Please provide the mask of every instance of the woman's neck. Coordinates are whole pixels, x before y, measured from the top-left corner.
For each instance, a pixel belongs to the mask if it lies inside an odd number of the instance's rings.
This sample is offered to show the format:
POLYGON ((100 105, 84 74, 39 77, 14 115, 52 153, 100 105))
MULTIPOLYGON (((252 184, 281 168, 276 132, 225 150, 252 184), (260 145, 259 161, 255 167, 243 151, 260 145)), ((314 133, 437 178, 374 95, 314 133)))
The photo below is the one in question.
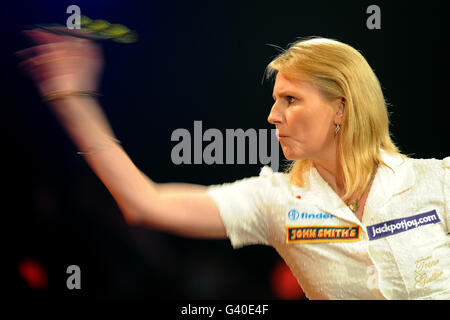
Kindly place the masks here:
POLYGON ((345 193, 344 191, 344 187, 342 170, 337 160, 325 161, 317 160, 313 160, 313 164, 321 176, 340 197, 345 193))

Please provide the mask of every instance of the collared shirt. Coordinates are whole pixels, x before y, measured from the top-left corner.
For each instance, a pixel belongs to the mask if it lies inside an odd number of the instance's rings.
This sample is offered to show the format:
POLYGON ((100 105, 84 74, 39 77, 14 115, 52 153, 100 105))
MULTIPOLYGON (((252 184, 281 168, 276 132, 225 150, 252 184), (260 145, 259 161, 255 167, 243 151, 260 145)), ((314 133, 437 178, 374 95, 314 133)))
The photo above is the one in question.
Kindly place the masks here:
POLYGON ((263 167, 259 176, 242 179, 235 182, 209 186, 207 192, 217 205, 231 243, 234 248, 252 244, 263 244, 273 246, 288 265, 309 299, 450 299, 450 218, 448 201, 450 196, 450 156, 443 160, 406 158, 381 151, 382 160, 391 168, 383 166, 378 168, 366 201, 362 221, 358 220, 353 213, 321 176, 313 166, 309 172, 309 183, 303 187, 290 184, 288 174, 273 171, 267 166, 263 167))

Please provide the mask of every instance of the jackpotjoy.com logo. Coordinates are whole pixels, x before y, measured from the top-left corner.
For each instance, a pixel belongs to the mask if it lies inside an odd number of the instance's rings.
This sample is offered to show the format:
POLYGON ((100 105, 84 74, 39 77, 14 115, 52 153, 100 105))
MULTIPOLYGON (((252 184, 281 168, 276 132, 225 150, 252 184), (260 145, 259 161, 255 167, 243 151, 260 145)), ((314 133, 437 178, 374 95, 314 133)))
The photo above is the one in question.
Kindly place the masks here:
POLYGON ((214 128, 210 128, 203 132, 202 125, 202 121, 194 121, 194 129, 193 138, 190 131, 183 128, 179 128, 173 131, 171 137, 171 141, 179 142, 172 148, 171 155, 172 163, 176 165, 185 164, 255 164, 270 165, 273 171, 277 173, 279 166, 279 144, 276 135, 276 129, 270 129, 270 139, 268 139, 268 129, 257 129, 250 128, 245 131, 242 129, 226 129, 224 134, 218 129, 214 128), (269 150, 269 140, 270 142, 270 155, 268 154, 269 150), (235 163, 235 148, 237 158, 235 163), (193 160, 192 157, 192 143, 193 145, 193 160), (203 147, 205 141, 209 143, 203 147))

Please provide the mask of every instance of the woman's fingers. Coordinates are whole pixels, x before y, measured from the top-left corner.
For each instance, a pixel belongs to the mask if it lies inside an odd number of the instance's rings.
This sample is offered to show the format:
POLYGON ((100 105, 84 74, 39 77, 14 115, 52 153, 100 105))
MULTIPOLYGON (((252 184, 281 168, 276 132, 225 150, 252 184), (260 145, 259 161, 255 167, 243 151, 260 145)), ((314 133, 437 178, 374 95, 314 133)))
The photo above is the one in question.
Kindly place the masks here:
POLYGON ((72 36, 69 34, 85 36, 89 36, 89 34, 84 31, 75 30, 71 30, 64 27, 48 27, 49 31, 44 30, 38 28, 30 30, 23 30, 22 33, 34 43, 39 44, 51 43, 68 41, 75 42, 83 43, 90 42, 90 40, 72 36), (65 34, 52 33, 51 30, 58 31, 65 34))
POLYGON ((62 66, 71 67, 75 67, 76 65, 80 65, 80 63, 87 63, 89 59, 96 58, 96 55, 88 55, 84 52, 75 52, 67 50, 59 50, 57 51, 50 51, 46 53, 41 54, 29 57, 21 62, 19 63, 19 67, 25 69, 32 69, 41 67, 46 64, 49 65, 53 68, 57 68, 62 66))
POLYGON ((50 63, 61 62, 65 60, 67 60, 67 58, 60 56, 62 55, 56 55, 51 53, 49 54, 40 55, 38 56, 29 58, 19 64, 19 67, 24 68, 31 68, 38 67, 43 64, 50 63))
POLYGON ((35 44, 40 44, 49 43, 60 42, 70 40, 71 37, 67 36, 59 35, 47 32, 38 29, 34 29, 32 30, 23 30, 22 33, 35 44))
POLYGON ((37 56, 49 54, 58 54, 65 57, 69 58, 73 56, 82 56, 88 58, 100 58, 99 50, 94 46, 78 43, 65 41, 63 42, 59 42, 43 44, 35 46, 21 50, 15 52, 15 55, 24 60, 36 57, 37 56))
POLYGON ((65 42, 58 42, 54 43, 51 43, 39 45, 28 48, 14 52, 16 53, 14 54, 23 59, 25 59, 36 56, 37 55, 44 54, 58 50, 60 50, 65 49, 69 47, 67 43, 65 42))
POLYGON ((20 68, 31 76, 35 82, 42 95, 55 91, 62 90, 96 90, 98 83, 98 77, 102 69, 103 63, 101 47, 92 41, 75 37, 60 35, 34 29, 23 32, 37 45, 15 52, 16 55, 22 60, 19 64, 20 68))

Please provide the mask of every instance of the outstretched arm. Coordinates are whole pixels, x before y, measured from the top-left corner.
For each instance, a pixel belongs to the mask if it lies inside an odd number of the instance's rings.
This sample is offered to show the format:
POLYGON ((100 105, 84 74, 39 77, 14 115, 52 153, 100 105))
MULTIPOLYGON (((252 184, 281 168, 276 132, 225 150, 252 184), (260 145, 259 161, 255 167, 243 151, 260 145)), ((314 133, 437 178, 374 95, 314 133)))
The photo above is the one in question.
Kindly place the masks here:
MULTIPOLYGON (((114 134, 97 100, 93 97, 69 95, 49 102, 50 107, 66 131, 80 151, 85 152, 83 156, 91 168, 111 193, 121 210, 127 222, 143 224, 153 228, 186 236, 216 238, 224 238, 226 234, 218 209, 212 199, 204 193, 206 187, 186 184, 162 184, 161 188, 137 168, 121 146, 115 142, 114 134)), ((20 64, 33 78, 43 96, 56 92, 79 90, 91 91, 96 89, 98 75, 101 69, 102 63, 100 48, 89 41, 32 30, 28 35, 39 45, 17 53, 25 60, 20 64)))
POLYGON ((121 146, 111 139, 112 131, 98 103, 92 98, 78 97, 62 98, 52 103, 52 108, 56 111, 57 117, 80 150, 93 150, 91 154, 83 155, 88 164, 108 189, 121 209, 127 222, 143 224, 156 229, 193 237, 224 238, 226 233, 217 208, 215 204, 209 196, 205 194, 206 187, 200 185, 177 183, 158 184, 153 181, 137 168, 121 146))

